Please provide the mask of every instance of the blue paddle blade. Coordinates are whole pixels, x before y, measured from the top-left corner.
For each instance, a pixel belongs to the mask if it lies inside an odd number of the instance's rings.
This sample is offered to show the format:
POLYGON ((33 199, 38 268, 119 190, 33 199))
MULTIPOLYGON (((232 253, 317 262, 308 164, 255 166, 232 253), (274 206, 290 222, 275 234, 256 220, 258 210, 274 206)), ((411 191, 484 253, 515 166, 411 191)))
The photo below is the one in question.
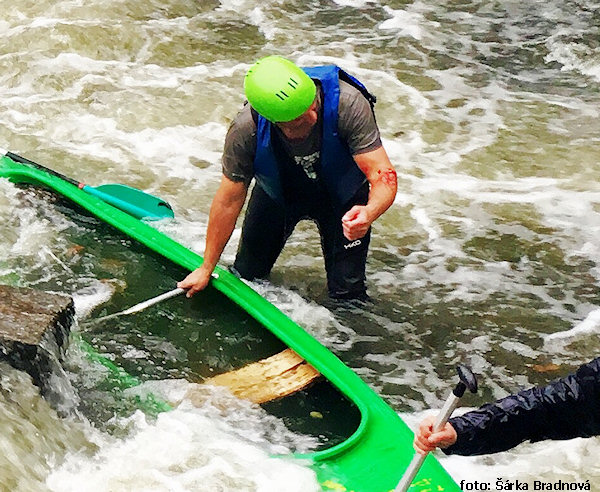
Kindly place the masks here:
POLYGON ((117 208, 139 219, 146 219, 157 220, 174 217, 174 213, 170 204, 160 198, 129 186, 120 184, 106 184, 95 187, 85 185, 83 188, 84 191, 97 197, 117 208))

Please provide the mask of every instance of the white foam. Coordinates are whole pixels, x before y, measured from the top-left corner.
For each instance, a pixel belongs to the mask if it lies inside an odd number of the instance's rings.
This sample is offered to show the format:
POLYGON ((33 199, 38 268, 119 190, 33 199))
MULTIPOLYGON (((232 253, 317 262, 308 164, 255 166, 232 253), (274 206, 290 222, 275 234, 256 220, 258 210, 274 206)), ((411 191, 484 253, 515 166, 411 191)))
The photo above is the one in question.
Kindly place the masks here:
POLYGON ((589 76, 600 82, 600 50, 596 49, 595 50, 586 45, 574 42, 567 43, 556 39, 552 39, 547 42, 550 52, 545 58, 545 61, 549 63, 554 61, 560 63, 562 66, 561 70, 578 72, 584 75, 589 76))
MULTIPOLYGON (((169 199, 179 218, 156 226, 203 254, 207 212, 220 175, 219 159, 226 127, 243 100, 242 79, 252 57, 273 52, 286 53, 301 64, 336 63, 359 77, 378 97, 377 113, 386 148, 399 172, 400 189, 391 211, 375 224, 370 259, 370 292, 393 301, 417 298, 415 306, 424 316, 435 303, 487 302, 490 308, 517 297, 518 305, 570 323, 571 329, 549 338, 556 341, 596 334, 596 306, 587 305, 578 287, 600 281, 600 266, 598 192, 594 177, 594 125, 600 114, 593 89, 570 81, 599 80, 597 47, 589 43, 589 2, 572 16, 557 0, 538 4, 539 12, 514 2, 497 9, 489 2, 467 12, 452 5, 418 1, 392 9, 379 0, 334 0, 335 4, 363 10, 338 9, 352 21, 323 29, 311 19, 327 22, 316 3, 297 13, 281 0, 222 0, 217 8, 204 6, 193 14, 169 18, 169 11, 151 7, 132 22, 127 5, 97 4, 93 15, 78 2, 24 5, 18 0, 0 24, 0 31, 12 51, 1 56, 7 67, 0 86, 3 145, 27 148, 64 150, 70 158, 59 164, 62 173, 104 181, 118 178, 169 199), (76 42, 50 53, 18 42, 34 34, 46 34, 48 42, 58 43, 58 23, 81 33, 89 26, 131 29, 133 50, 126 49, 112 57, 97 56, 76 42), (538 282, 541 268, 556 266, 553 260, 523 257, 508 261, 484 261, 464 247, 472 238, 514 233, 521 241, 557 252, 558 276, 572 283, 538 282), (205 42, 205 23, 250 31, 249 45, 221 52, 200 53, 183 62, 160 59, 165 38, 205 42), (509 65, 501 64, 503 53, 540 53, 544 42, 549 52, 545 67, 522 68, 538 58, 526 56, 509 65), (540 36, 541 43, 522 43, 531 36, 540 36), (541 139, 549 131, 553 141, 541 139), (397 48, 398 57, 387 56, 397 48)), ((26 271, 56 265, 63 276, 69 263, 59 254, 61 243, 50 223, 12 212, 21 203, 0 193, 1 235, 2 271, 11 271, 17 257, 26 271)), ((414 348, 413 353, 366 354, 365 361, 408 368, 401 377, 362 370, 375 384, 424 382, 413 399, 398 397, 398 403, 418 408, 443 386, 430 359, 411 359, 423 349, 422 328, 392 320, 406 315, 402 306, 388 310, 390 320, 372 319, 414 348)), ((355 340, 367 340, 295 292, 272 284, 261 292, 322 341, 347 351, 355 340)), ((451 361, 462 353, 473 354, 470 362, 489 373, 488 390, 498 394, 506 381, 527 382, 513 376, 516 368, 492 367, 484 359, 492 352, 516 351, 520 356, 535 357, 538 351, 487 332, 464 343, 449 344, 442 355, 451 361)), ((92 284, 90 291, 80 288, 75 293, 78 315, 84 316, 111 296, 110 286, 92 284)), ((304 247, 297 258, 282 258, 286 266, 317 269, 324 286, 322 262, 317 245, 313 253, 304 247)), ((238 227, 222 259, 228 264, 236 253, 238 227)), ((505 472, 495 457, 468 462, 505 472)), ((543 471, 546 464, 522 454, 523 465, 543 471)), ((556 457, 575 464, 568 451, 556 457)), ((594 456, 594 448, 573 448, 594 456)), ((382 339, 370 336, 376 351, 382 339)), ((518 329, 534 337, 526 325, 518 329)), ((175 479, 174 489, 185 483, 175 479)), ((165 473, 159 464, 157 476, 165 473)))
POLYGON ((471 483, 484 481, 492 484, 492 490, 501 490, 495 487, 500 478, 505 487, 508 480, 514 484, 517 480, 522 484, 527 482, 529 490, 533 490, 534 482, 554 483, 559 481, 584 484, 587 479, 593 485, 600 477, 600 470, 597 465, 596 450, 599 443, 597 437, 588 439, 575 439, 568 441, 545 441, 533 444, 525 443, 512 450, 495 455, 476 457, 440 456, 440 462, 449 472, 457 482, 464 480, 471 483))
POLYGON ((329 347, 334 347, 338 350, 347 349, 353 342, 355 335, 354 330, 345 326, 337 320, 331 311, 313 301, 305 299, 298 293, 266 281, 248 282, 259 294, 275 305, 288 316, 301 326, 310 331, 313 336, 329 347))
POLYGON ((391 18, 386 20, 379 24, 379 29, 388 30, 395 30, 402 36, 411 37, 417 40, 421 40, 423 36, 423 31, 420 25, 426 20, 421 12, 412 12, 405 10, 396 10, 384 5, 384 9, 391 18))
MULTIPOLYGON (((88 156, 120 163, 121 173, 126 177, 132 159, 144 162, 148 170, 161 174, 168 173, 171 178, 178 178, 199 183, 204 172, 191 165, 188 159, 193 156, 218 164, 221 153, 221 142, 226 130, 224 126, 214 123, 194 127, 180 125, 158 129, 147 128, 136 132, 127 132, 118 128, 114 118, 65 113, 61 124, 52 131, 52 140, 64 142, 63 148, 73 155, 88 156), (172 145, 174 141, 178 142, 177 146, 172 145)), ((214 173, 220 173, 220 168, 215 168, 214 173)))
POLYGON ((249 401, 235 397, 225 387, 190 383, 185 380, 163 380, 161 381, 149 381, 130 389, 125 393, 143 396, 149 392, 159 396, 179 409, 200 414, 213 421, 216 426, 225 430, 230 434, 246 442, 252 443, 271 454, 284 455, 289 454, 292 449, 298 452, 305 453, 315 449, 317 445, 317 439, 307 435, 296 434, 286 428, 281 420, 269 414, 261 407, 249 401))
MULTIPOLYGON (((130 418, 115 423, 130 430, 126 439, 118 439, 96 432, 91 440, 100 445, 100 449, 94 456, 80 453, 68 455, 64 463, 52 471, 45 484, 53 491, 62 492, 86 490, 90 492, 112 490, 177 491, 218 490, 253 490, 263 492, 278 492, 285 484, 285 490, 302 492, 320 490, 314 472, 301 461, 288 458, 274 458, 259 446, 247 439, 242 439, 231 433, 233 429, 225 420, 214 415, 206 416, 201 410, 189 407, 160 414, 155 422, 148 422, 142 413, 138 412, 130 418)), ((230 411, 225 404, 220 411, 226 413, 230 411)))
POLYGON ((582 321, 569 330, 553 333, 545 336, 545 340, 549 341, 561 339, 567 339, 589 334, 600 333, 600 307, 590 312, 583 321, 582 321))
POLYGON ((375 0, 333 0, 334 3, 341 6, 345 6, 358 8, 362 8, 372 3, 377 3, 377 1, 375 0))
POLYGON ((108 301, 114 293, 115 289, 111 283, 90 279, 90 283, 87 287, 76 292, 72 295, 74 302, 76 315, 78 319, 86 319, 94 309, 108 301))
POLYGON ((283 0, 271 0, 267 2, 262 2, 258 7, 255 1, 249 0, 220 0, 220 11, 226 11, 234 13, 237 16, 243 16, 244 20, 249 22, 253 25, 257 27, 259 31, 263 34, 266 40, 273 40, 276 36, 284 31, 284 27, 280 26, 281 20, 271 14, 271 10, 272 4, 281 4, 283 0))

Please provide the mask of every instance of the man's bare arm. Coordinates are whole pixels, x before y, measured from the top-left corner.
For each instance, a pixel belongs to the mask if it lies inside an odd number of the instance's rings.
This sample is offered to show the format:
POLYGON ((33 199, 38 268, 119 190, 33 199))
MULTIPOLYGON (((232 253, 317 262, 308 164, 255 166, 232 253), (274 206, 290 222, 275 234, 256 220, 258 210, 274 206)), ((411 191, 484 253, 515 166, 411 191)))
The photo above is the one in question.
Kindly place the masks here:
POLYGON ((176 285, 181 288, 188 289, 186 296, 190 297, 207 286, 213 271, 216 266, 225 247, 235 227, 237 219, 245 202, 248 187, 246 183, 233 181, 223 175, 221 183, 213 199, 210 210, 203 264, 176 285))
POLYGON ((364 237, 372 223, 392 205, 397 191, 397 175, 384 148, 380 146, 378 149, 360 154, 354 155, 354 160, 365 175, 370 184, 369 198, 367 205, 356 205, 347 212, 342 219, 344 235, 349 241, 364 237))

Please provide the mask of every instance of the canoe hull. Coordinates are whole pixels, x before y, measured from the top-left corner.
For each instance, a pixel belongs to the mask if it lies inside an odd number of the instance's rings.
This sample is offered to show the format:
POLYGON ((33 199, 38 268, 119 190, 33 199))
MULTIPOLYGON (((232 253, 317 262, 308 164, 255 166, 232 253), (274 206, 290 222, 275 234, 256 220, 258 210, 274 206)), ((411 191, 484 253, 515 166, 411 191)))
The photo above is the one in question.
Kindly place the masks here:
MULTIPOLYGON (((361 421, 356 431, 345 441, 328 449, 297 456, 310 461, 325 491, 387 492, 394 489, 413 456, 412 440, 413 433, 392 408, 335 355, 272 304, 224 268, 216 267, 212 286, 244 310, 318 371, 347 398, 356 405, 361 414, 361 421)), ((202 257, 140 220, 135 218, 56 176, 13 161, 4 155, 0 160, 0 176, 15 183, 32 185, 47 188, 78 205, 94 216, 170 261, 190 271, 202 264, 202 257)), ((460 489, 435 458, 429 455, 411 487, 413 491, 447 491, 458 492, 460 489)))

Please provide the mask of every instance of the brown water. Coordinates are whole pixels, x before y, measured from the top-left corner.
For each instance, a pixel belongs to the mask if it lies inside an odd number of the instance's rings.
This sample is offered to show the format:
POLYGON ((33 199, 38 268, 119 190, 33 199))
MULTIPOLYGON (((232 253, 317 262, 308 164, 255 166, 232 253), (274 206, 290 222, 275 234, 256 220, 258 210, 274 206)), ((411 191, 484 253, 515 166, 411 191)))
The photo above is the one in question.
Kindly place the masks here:
MULTIPOLYGON (((256 288, 334 351, 413 424, 425 408, 439 408, 453 380, 456 362, 469 363, 480 378, 481 394, 465 403, 474 405, 562 375, 598 354, 598 337, 600 198, 599 47, 600 5, 596 2, 556 1, 497 2, 488 0, 452 2, 373 0, 153 2, 16 2, 2 4, 0 59, 0 145, 91 184, 119 181, 159 195, 173 204, 178 221, 158 227, 202 254, 209 204, 220 179, 220 153, 227 126, 243 101, 242 76, 258 56, 279 52, 302 64, 336 63, 360 78, 378 96, 377 115, 386 148, 399 173, 399 194, 392 208, 376 223, 368 268, 369 292, 374 301, 367 309, 334 308, 328 302, 316 228, 306 223, 295 232, 277 264, 270 283, 256 288), (574 329, 570 336, 554 339, 549 335, 574 329)), ((72 225, 60 216, 21 206, 12 185, 2 182, 0 200, 0 281, 34 286, 70 277, 65 289, 74 293, 83 315, 121 290, 118 266, 102 267, 92 254, 81 272, 68 277, 69 247, 60 233, 72 225), (95 275, 100 268, 107 270, 108 284, 95 275)), ((457 478, 535 480, 542 476, 600 483, 597 439, 521 447, 498 456, 476 459, 455 458, 443 461, 457 478)), ((124 444, 96 434, 63 445, 53 444, 57 425, 50 412, 42 414, 48 423, 40 439, 51 451, 30 454, 43 484, 47 473, 52 490, 72 490, 94 459, 77 457, 61 468, 62 457, 96 439, 107 468, 132 491, 144 487, 119 466, 124 444)), ((289 481, 276 475, 261 482, 234 452, 223 459, 234 471, 217 467, 210 477, 253 476, 248 484, 225 481, 224 490, 281 490, 289 481)), ((180 437, 159 427, 147 427, 136 421, 132 447, 142 447, 145 435, 180 437)), ((133 365, 146 362, 138 347, 117 346, 115 351, 129 354, 133 365)), ((233 260, 239 229, 222 259, 225 266, 233 260)), ((159 475, 171 465, 157 461, 142 465, 159 475)), ((249 412, 250 429, 263 429, 263 417, 249 412)), ((183 490, 193 490, 181 473, 171 480, 183 490)), ((262 436, 257 449, 269 449, 269 437, 262 436)), ((17 425, 25 425, 29 417, 13 417, 17 425)), ((31 476, 12 466, 13 476, 31 476)), ((9 445, 22 452, 19 440, 9 445)), ((268 458, 256 458, 268 468, 268 458)), ((294 469, 304 478, 305 468, 294 469)))

